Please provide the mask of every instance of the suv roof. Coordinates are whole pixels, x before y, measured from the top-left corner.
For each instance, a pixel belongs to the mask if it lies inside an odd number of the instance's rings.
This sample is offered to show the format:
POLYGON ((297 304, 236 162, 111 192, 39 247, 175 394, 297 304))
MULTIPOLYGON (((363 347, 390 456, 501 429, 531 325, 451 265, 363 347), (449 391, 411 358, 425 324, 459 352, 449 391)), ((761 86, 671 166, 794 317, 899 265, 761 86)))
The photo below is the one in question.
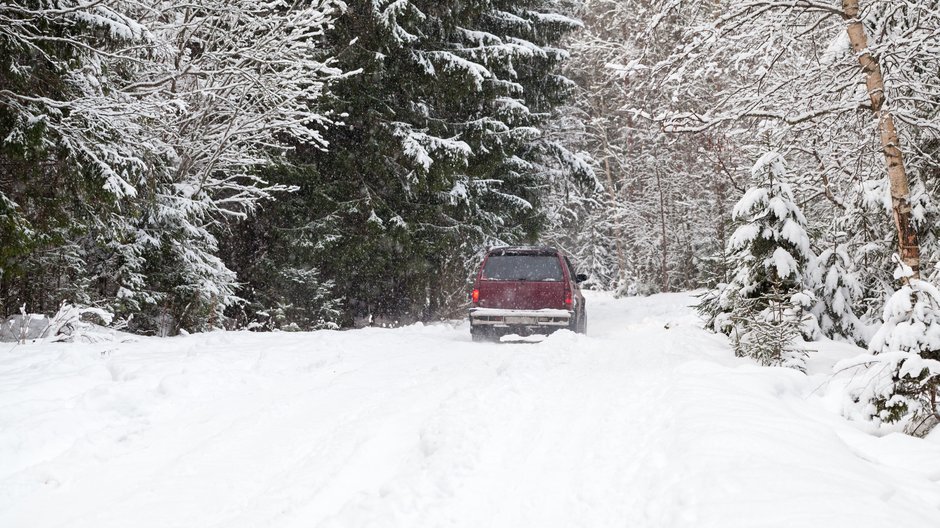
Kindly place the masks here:
POLYGON ((563 252, 554 247, 548 246, 502 246, 492 248, 486 253, 490 255, 517 254, 557 255, 563 252))

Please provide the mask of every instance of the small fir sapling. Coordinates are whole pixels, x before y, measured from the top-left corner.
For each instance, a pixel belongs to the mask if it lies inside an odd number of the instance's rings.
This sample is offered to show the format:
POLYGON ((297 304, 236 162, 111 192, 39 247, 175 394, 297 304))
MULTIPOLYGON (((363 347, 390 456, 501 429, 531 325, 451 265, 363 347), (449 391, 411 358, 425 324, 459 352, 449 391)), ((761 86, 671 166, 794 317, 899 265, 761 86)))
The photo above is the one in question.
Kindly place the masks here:
POLYGON ((768 294, 752 299, 742 299, 731 313, 730 318, 733 327, 732 342, 736 355, 740 357, 751 357, 764 366, 781 366, 805 371, 806 351, 798 345, 798 340, 801 336, 800 323, 801 319, 800 314, 786 294, 768 294))
POLYGON ((873 329, 856 314, 855 307, 863 296, 863 288, 853 261, 844 245, 838 243, 820 253, 812 274, 812 278, 816 293, 816 301, 811 310, 818 322, 822 334, 832 339, 843 340, 865 347, 872 338, 873 329))
POLYGON ((912 269, 899 261, 895 276, 904 282, 903 286, 889 298, 885 306, 882 326, 874 336, 869 347, 869 354, 841 362, 835 366, 836 373, 846 371, 853 373, 847 387, 851 403, 847 409, 849 417, 870 420, 876 423, 902 423, 906 432, 920 436, 928 432, 940 419, 937 391, 940 386, 940 292, 935 284, 940 275, 940 265, 929 280, 914 279, 912 269))
POLYGON ((733 210, 733 217, 739 226, 729 240, 728 251, 732 275, 731 282, 701 296, 700 310, 714 329, 730 335, 737 355, 754 357, 762 364, 802 368, 806 353, 797 346, 798 338, 813 339, 819 335, 818 325, 809 310, 815 300, 813 293, 806 288, 806 270, 815 260, 805 228, 806 220, 793 198, 792 191, 785 180, 786 170, 782 156, 771 151, 758 160, 751 172, 758 184, 746 192, 733 210))

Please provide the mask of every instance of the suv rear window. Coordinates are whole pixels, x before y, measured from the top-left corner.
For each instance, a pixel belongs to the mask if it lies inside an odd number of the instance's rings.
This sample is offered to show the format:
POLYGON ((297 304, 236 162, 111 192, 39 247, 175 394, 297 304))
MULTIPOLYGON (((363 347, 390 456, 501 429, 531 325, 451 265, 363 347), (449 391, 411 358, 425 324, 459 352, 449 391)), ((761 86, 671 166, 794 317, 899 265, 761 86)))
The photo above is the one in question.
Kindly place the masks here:
POLYGON ((558 257, 541 255, 492 255, 487 260, 483 272, 483 279, 492 280, 519 281, 563 281, 564 277, 558 257))

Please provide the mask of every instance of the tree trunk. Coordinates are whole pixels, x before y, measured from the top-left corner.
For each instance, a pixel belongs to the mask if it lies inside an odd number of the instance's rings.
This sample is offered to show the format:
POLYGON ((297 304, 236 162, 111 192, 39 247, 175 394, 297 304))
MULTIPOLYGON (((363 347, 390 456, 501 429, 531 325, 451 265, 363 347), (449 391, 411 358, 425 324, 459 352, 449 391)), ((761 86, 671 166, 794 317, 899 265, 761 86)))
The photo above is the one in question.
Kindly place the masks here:
POLYGON ((659 169, 657 166, 654 170, 659 197, 660 207, 661 233, 661 289, 664 293, 670 291, 668 268, 668 243, 666 226, 665 205, 664 194, 659 169))
MULTIPOLYGON (((618 266, 617 282, 616 287, 620 287, 624 281, 626 276, 626 261, 623 247, 624 241, 624 235, 622 227, 619 222, 615 228, 615 244, 618 266)), ((611 206, 618 206, 618 201, 616 187, 609 161, 610 153, 605 130, 605 155, 604 164, 607 182, 607 191, 611 206)))
POLYGON ((886 98, 883 74, 879 62, 869 51, 866 30, 859 17, 859 0, 842 0, 843 16, 848 23, 847 30, 850 42, 858 58, 866 79, 866 83, 873 110, 878 120, 881 142, 885 158, 890 186, 893 213, 899 241, 899 253, 902 261, 913 269, 914 278, 919 278, 920 268, 920 254, 918 237, 912 221, 909 182, 903 162, 903 157, 893 117, 889 110, 884 108, 886 98))

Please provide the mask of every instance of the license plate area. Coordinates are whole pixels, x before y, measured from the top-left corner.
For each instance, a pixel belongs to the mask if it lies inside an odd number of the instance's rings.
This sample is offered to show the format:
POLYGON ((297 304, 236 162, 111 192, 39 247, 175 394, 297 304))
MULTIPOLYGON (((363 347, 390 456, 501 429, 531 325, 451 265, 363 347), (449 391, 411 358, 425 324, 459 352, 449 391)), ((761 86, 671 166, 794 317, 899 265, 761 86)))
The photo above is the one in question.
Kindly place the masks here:
POLYGON ((509 325, 534 325, 538 324, 538 317, 518 316, 506 316, 505 319, 505 323, 509 325))

